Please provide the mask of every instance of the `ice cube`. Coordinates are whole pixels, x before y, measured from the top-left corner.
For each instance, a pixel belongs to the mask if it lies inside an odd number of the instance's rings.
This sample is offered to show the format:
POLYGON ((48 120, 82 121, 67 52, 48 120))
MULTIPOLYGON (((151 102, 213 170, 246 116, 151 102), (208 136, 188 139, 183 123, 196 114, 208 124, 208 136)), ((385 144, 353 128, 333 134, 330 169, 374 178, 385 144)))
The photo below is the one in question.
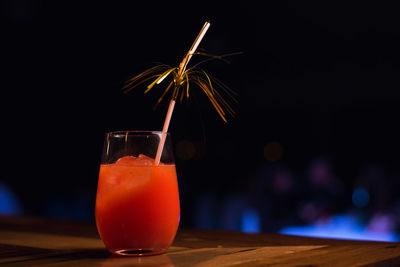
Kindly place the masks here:
POLYGON ((145 155, 141 154, 139 154, 135 161, 137 165, 146 165, 144 166, 150 165, 154 165, 154 159, 151 158, 145 155))
POLYGON ((125 156, 118 159, 116 163, 117 165, 134 166, 147 166, 154 165, 154 159, 142 154, 139 154, 138 157, 130 156, 125 156))

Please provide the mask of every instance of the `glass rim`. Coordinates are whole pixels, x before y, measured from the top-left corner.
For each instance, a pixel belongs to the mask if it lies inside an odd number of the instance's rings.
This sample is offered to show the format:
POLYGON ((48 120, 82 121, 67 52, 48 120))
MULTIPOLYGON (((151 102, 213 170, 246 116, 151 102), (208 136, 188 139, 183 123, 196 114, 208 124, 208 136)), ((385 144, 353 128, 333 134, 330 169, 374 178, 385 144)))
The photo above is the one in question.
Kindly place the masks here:
POLYGON ((128 135, 135 136, 155 135, 160 136, 164 134, 169 135, 170 135, 170 132, 166 132, 149 130, 127 130, 125 131, 121 130, 117 130, 119 131, 114 131, 106 132, 105 135, 111 135, 117 137, 119 136, 124 137, 128 134, 128 135))

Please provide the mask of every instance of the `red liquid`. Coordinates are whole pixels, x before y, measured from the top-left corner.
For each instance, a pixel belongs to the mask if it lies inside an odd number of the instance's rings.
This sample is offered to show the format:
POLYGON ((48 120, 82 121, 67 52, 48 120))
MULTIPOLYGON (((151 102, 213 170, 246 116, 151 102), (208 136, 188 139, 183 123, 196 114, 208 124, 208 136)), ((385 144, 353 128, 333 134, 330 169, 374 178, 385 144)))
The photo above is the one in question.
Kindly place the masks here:
POLYGON ((97 228, 104 243, 110 252, 126 255, 157 254, 165 252, 173 241, 179 224, 180 210, 179 197, 175 165, 145 165, 148 161, 142 163, 139 159, 128 156, 120 159, 114 164, 103 164, 100 168, 95 211, 97 228))

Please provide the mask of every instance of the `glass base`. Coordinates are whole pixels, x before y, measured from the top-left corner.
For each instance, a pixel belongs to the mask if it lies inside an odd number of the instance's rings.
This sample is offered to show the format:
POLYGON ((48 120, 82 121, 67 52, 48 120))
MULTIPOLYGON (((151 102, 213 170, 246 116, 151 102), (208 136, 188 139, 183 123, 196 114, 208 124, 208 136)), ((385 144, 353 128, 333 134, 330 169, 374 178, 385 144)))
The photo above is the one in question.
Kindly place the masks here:
POLYGON ((121 249, 119 250, 110 250, 110 252, 117 255, 126 256, 146 256, 157 255, 162 254, 166 252, 166 249, 159 250, 155 250, 137 249, 121 249))

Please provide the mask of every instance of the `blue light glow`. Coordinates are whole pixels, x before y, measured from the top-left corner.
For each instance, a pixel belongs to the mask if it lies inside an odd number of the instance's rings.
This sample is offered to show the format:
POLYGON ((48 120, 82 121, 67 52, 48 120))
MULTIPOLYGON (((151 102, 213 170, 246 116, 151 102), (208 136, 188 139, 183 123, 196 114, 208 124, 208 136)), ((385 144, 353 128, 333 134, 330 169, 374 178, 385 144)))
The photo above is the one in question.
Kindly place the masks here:
POLYGON ((358 188, 353 192, 352 197, 352 201, 355 206, 359 208, 362 208, 368 205, 370 197, 369 192, 363 188, 358 188))
POLYGON ((379 232, 370 231, 364 226, 358 223, 353 217, 346 215, 337 215, 328 220, 317 222, 316 224, 305 226, 292 226, 286 227, 280 230, 279 233, 284 234, 313 237, 330 238, 350 239, 355 240, 387 241, 391 242, 395 242, 400 241, 400 239, 395 232, 386 231, 386 232, 381 231, 379 232))
POLYGON ((243 212, 241 220, 241 231, 251 233, 255 233, 260 232, 260 220, 259 215, 257 211, 253 209, 247 209, 243 212))
POLYGON ((19 203, 19 202, 15 194, 5 185, 0 182, 0 214, 5 214, 9 215, 14 214, 14 215, 19 214, 21 213, 21 209, 19 203))

